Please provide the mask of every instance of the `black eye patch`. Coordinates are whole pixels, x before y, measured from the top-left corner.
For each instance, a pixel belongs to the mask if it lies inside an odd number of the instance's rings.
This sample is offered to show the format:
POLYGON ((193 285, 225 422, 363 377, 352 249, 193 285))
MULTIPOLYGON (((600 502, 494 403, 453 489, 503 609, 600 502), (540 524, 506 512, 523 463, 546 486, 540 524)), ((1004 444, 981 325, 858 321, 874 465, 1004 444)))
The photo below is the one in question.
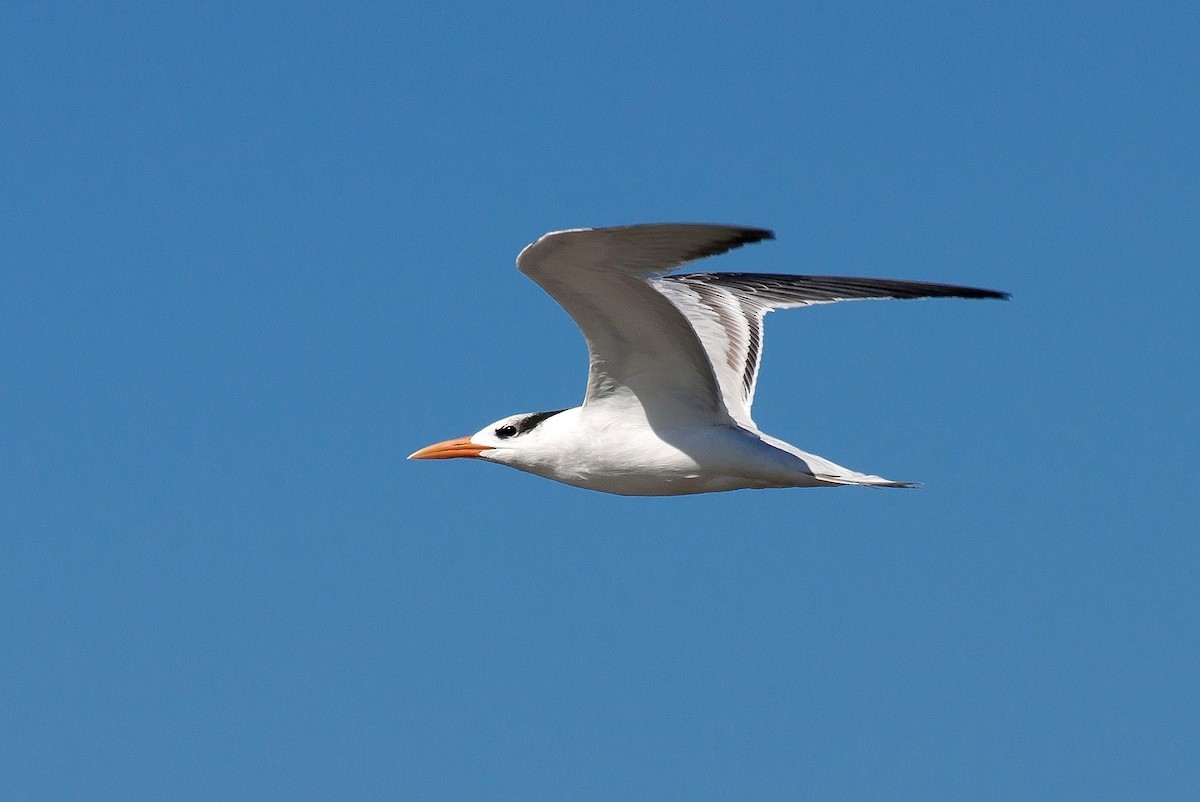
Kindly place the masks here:
POLYGON ((535 428, 547 419, 565 410, 556 410, 531 414, 519 420, 514 424, 507 424, 496 429, 494 434, 501 439, 507 439, 518 435, 527 433, 535 428))
POLYGON ((536 413, 529 415, 517 422, 518 433, 524 434, 534 429, 544 421, 549 418, 565 410, 560 409, 556 410, 536 413))

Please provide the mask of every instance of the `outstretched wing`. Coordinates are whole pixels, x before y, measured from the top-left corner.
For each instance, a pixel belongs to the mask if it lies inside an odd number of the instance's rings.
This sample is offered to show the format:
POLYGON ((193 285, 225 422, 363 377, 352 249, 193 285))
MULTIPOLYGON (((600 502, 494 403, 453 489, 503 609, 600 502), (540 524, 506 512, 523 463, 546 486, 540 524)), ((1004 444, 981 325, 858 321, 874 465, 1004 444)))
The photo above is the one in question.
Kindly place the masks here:
POLYGON ((652 280, 653 286, 673 303, 688 319, 709 356, 724 403, 731 417, 740 424, 753 428, 751 409, 763 347, 763 319, 767 312, 779 309, 850 300, 879 299, 913 299, 937 297, 982 298, 1007 298, 1008 294, 997 291, 943 284, 870 278, 731 273, 721 274, 701 273, 664 277, 652 280))
POLYGON ((561 304, 581 329, 589 348, 589 373, 584 405, 615 404, 640 406, 651 423, 728 420, 721 389, 705 347, 685 312, 648 281, 690 262, 773 236, 769 230, 704 224, 652 224, 552 232, 526 247, 517 258, 517 266, 561 304))

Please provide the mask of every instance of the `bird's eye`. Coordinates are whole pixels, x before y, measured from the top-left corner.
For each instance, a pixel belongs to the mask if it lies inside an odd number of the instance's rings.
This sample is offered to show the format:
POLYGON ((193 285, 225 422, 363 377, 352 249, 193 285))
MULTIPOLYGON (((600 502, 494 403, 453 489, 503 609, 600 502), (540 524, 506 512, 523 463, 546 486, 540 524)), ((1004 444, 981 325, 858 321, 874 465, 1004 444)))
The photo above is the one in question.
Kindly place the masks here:
POLYGON ((513 425, 509 424, 497 428, 495 432, 496 436, 502 439, 510 438, 517 434, 517 428, 513 425))

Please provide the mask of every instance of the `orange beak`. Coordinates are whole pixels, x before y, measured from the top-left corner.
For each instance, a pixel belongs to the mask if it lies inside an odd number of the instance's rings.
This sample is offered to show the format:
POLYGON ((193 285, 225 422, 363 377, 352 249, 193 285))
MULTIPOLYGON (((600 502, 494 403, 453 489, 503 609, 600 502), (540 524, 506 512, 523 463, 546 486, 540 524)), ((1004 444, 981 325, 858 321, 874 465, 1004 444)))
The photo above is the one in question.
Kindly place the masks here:
POLYGON ((408 459, 445 459, 465 457, 476 458, 484 451, 491 450, 491 447, 471 443, 469 437, 462 437, 437 443, 423 448, 409 455, 408 459))

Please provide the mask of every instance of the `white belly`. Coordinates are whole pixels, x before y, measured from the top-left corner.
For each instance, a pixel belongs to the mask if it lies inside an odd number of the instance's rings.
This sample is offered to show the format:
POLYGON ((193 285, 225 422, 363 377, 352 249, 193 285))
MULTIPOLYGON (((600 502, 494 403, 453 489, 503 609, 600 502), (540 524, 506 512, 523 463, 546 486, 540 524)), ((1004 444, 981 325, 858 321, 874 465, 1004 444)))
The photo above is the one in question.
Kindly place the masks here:
POLYGON ((705 427, 670 430, 602 430, 581 441, 552 465, 541 466, 533 472, 578 487, 624 495, 678 495, 751 488, 816 486, 829 484, 814 477, 802 460, 767 444, 750 432, 729 427, 705 427))

